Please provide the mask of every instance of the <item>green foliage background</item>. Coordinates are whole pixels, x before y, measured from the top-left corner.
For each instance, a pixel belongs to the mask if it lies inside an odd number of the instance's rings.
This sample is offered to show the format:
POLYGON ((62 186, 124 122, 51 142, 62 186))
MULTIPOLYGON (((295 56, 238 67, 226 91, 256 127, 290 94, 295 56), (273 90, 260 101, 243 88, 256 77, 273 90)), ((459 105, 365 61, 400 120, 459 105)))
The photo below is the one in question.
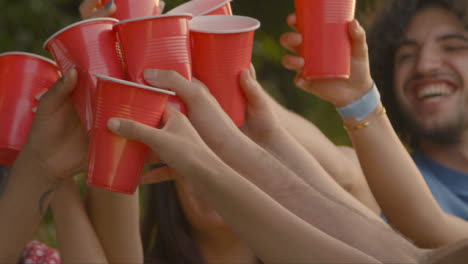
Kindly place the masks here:
MULTIPOLYGON (((288 14, 294 12, 294 0, 233 0, 232 7, 235 14, 254 17, 261 21, 262 27, 256 33, 252 62, 256 67, 258 77, 264 88, 286 107, 293 110, 313 122, 333 141, 338 144, 349 144, 349 140, 341 126, 340 119, 334 110, 332 106, 295 87, 293 81, 294 73, 283 68, 281 64, 281 57, 288 52, 280 46, 278 41, 281 33, 292 30, 286 25, 285 20, 288 14)), ((81 0, 0 0, 0 52, 13 51, 26 51, 42 55, 51 58, 50 54, 42 49, 43 42, 51 35, 63 27, 80 20, 78 9, 81 0)), ((55 233, 51 215, 49 212, 42 222, 41 227, 37 233, 36 238, 56 247, 55 233)), ((358 0, 358 10, 362 11, 372 6, 373 0, 358 0)), ((166 11, 171 9, 187 0, 166 0, 166 11)))

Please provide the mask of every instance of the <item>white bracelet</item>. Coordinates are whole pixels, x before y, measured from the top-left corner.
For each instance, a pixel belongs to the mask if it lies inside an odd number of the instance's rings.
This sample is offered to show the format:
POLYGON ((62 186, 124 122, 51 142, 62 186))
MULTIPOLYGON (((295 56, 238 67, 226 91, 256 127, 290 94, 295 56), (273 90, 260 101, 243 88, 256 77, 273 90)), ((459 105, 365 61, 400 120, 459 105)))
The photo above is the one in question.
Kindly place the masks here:
POLYGON ((336 108, 341 117, 345 119, 354 118, 359 121, 363 120, 363 119, 374 111, 380 101, 380 94, 374 82, 372 85, 372 89, 363 96, 358 100, 346 106, 342 107, 336 108))

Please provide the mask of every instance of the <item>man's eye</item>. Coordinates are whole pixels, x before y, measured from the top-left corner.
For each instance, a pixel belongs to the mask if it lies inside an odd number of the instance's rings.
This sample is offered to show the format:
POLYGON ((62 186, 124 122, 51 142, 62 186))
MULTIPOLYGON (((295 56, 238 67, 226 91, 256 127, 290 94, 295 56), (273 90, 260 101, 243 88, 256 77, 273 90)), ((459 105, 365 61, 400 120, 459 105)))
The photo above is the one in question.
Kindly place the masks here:
POLYGON ((406 61, 414 56, 412 53, 406 53, 399 55, 397 59, 398 64, 399 63, 403 63, 402 62, 406 61))
POLYGON ((445 46, 444 48, 444 51, 451 52, 456 51, 467 50, 468 48, 468 46, 462 45, 464 46, 458 45, 453 45, 449 46, 445 46))

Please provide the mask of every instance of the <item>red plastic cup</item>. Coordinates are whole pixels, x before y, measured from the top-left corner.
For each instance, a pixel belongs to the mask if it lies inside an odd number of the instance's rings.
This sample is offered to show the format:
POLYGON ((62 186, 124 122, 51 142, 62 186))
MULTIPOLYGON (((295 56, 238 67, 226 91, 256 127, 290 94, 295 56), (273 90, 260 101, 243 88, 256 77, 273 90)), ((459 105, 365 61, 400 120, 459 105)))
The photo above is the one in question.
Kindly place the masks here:
POLYGON ((192 14, 193 16, 214 15, 232 15, 232 11, 230 3, 233 0, 192 0, 181 5, 167 12, 167 14, 188 13, 192 14))
POLYGON ((0 164, 11 166, 14 162, 19 152, 22 148, 27 138, 33 119, 34 114, 31 110, 38 105, 38 101, 33 96, 48 89, 56 82, 59 77, 59 72, 58 68, 54 62, 46 58, 34 54, 22 52, 8 52, 0 54, 0 121, 1 125, 0 134, 0 164))
POLYGON ((353 19, 355 8, 355 0, 295 0, 295 4, 297 20, 297 27, 299 32, 303 38, 303 43, 300 48, 300 54, 305 60, 302 76, 307 79, 336 78, 349 78, 350 72, 350 62, 351 50, 348 29, 349 22, 353 19))
POLYGON ((140 176, 149 148, 140 142, 130 140, 116 135, 107 129, 107 121, 114 117, 131 119, 155 128, 159 123, 165 108, 168 96, 176 94, 166 90, 159 89, 104 76, 96 75, 98 79, 98 86, 95 117, 93 124, 93 128, 90 138, 86 183, 89 185, 113 191, 128 194, 133 194, 138 184, 140 176))
POLYGON ((72 100, 80 118, 84 128, 89 132, 92 127, 93 108, 95 99, 97 80, 92 74, 100 74, 125 80, 125 76, 121 59, 119 55, 116 37, 112 29, 114 24, 119 21, 111 18, 96 18, 82 21, 71 25, 59 31, 50 37, 44 44, 44 48, 52 54, 58 64, 62 74, 66 74, 72 67, 76 68, 78 75, 77 85, 72 94, 72 100))
POLYGON ((231 118, 237 126, 241 126, 245 120, 245 114, 246 106, 245 97, 239 83, 239 78, 241 71, 250 68, 252 51, 254 36, 254 31, 260 27, 260 22, 252 18, 240 16, 201 16, 193 19, 190 23, 192 46, 193 76, 205 84, 224 110, 231 118))
MULTIPOLYGON (((127 76, 130 81, 142 84, 146 84, 143 77, 145 69, 174 70, 190 81, 192 77, 190 47, 189 26, 190 14, 174 14, 172 15, 163 15, 126 20, 115 24, 114 29, 117 33, 118 38, 125 63, 127 76)), ((182 113, 186 114, 186 108, 182 101, 177 97, 171 96, 168 101, 175 105, 182 113)))
MULTIPOLYGON (((159 0, 114 0, 115 4, 117 8, 115 13, 110 17, 120 20, 124 20, 134 18, 149 16, 155 15, 159 14, 159 0)), ((106 0, 108 1, 103 1, 103 4, 97 7, 100 8, 108 4, 111 0, 106 0)))

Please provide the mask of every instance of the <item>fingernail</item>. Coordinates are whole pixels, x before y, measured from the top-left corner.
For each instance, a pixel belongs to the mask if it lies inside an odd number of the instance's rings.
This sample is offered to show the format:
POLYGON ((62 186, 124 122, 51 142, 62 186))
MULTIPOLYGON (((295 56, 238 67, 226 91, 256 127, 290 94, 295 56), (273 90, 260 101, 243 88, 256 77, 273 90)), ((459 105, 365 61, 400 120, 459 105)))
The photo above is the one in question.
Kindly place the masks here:
POLYGON ((181 111, 181 107, 180 104, 178 104, 171 102, 167 102, 167 106, 171 107, 178 110, 179 111, 181 111))
POLYGON ((42 96, 47 92, 47 89, 44 89, 44 90, 34 96, 34 97, 38 102, 42 96))
POLYGON ((298 57, 298 62, 301 63, 304 67, 305 63, 305 59, 302 57, 298 57))
POLYGON ((112 5, 114 1, 115 0, 110 0, 112 1, 108 1, 110 2, 104 6, 106 7, 103 8, 107 9, 111 9, 110 8, 112 5))
POLYGON ((117 119, 116 119, 113 118, 108 120, 107 125, 110 130, 115 132, 119 130, 120 126, 120 121, 117 119))
POLYGON ((35 108, 32 108, 32 112, 35 113, 37 112, 37 107, 33 107, 35 108))
POLYGON ((165 3, 164 1, 160 1, 159 4, 158 10, 159 14, 162 14, 163 10, 164 12, 165 3))
POLYGON ((248 70, 248 72, 251 78, 255 80, 257 80, 256 72, 255 69, 252 69, 248 70))
POLYGON ((296 83, 296 85, 300 87, 304 86, 305 82, 305 80, 301 78, 299 78, 296 83))
POLYGON ((65 82, 68 81, 68 80, 75 70, 74 66, 73 68, 70 69, 65 75, 64 80, 65 82))
POLYGON ((240 74, 240 78, 245 79, 253 79, 252 71, 250 70, 245 69, 243 70, 242 70, 240 74))
POLYGON ((145 69, 144 72, 144 77, 145 79, 149 79, 156 80, 157 79, 158 71, 159 70, 153 69, 145 69))
POLYGON ((354 22, 354 30, 357 32, 359 32, 361 28, 359 21, 355 19, 354 22))

